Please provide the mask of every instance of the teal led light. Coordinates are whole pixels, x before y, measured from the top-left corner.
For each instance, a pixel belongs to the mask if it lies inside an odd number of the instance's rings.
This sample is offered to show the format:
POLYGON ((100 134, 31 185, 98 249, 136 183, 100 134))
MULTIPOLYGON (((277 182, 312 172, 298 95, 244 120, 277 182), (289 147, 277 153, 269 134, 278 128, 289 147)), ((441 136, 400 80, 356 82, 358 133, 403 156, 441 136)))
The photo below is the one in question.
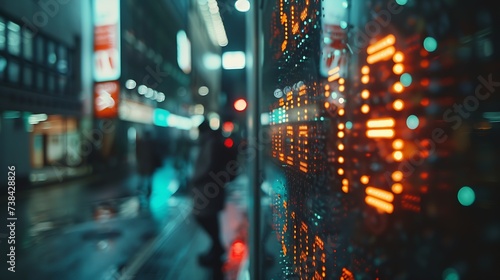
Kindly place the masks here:
POLYGON ((437 42, 434 38, 430 37, 428 37, 424 39, 423 43, 424 49, 428 51, 428 52, 432 52, 436 50, 437 48, 437 42))
POLYGON ((153 124, 159 126, 167 127, 169 125, 168 122, 168 117, 170 114, 170 112, 166 110, 157 108, 155 108, 153 114, 153 124))
POLYGON ((419 121, 418 117, 414 115, 409 115, 406 122, 408 128, 414 130, 412 129, 416 129, 419 125, 419 121))
POLYGON ((396 3, 402 6, 406 4, 407 4, 408 0, 396 0, 396 3))
POLYGON ((351 121, 347 121, 345 124, 345 126, 347 129, 351 129, 353 127, 353 123, 351 121))
POLYGON ((475 200, 475 193, 473 189, 468 186, 463 186, 458 192, 457 197, 460 204, 464 206, 469 206, 473 204, 475 200))
POLYGON ((445 270, 442 275, 443 276, 443 280, 459 280, 460 278, 458 272, 453 268, 449 268, 445 270))
POLYGON ((411 85, 412 81, 412 76, 410 74, 406 73, 405 73, 400 76, 400 81, 403 86, 407 87, 411 85))

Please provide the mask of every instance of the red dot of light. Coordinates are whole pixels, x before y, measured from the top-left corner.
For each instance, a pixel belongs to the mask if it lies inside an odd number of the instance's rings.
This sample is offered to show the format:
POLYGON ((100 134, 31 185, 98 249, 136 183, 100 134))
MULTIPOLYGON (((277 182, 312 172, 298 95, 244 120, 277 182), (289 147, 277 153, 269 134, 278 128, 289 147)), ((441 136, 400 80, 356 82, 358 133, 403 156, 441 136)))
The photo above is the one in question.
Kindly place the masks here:
POLYGON ((225 122, 223 125, 223 131, 228 132, 232 132, 234 129, 234 124, 231 122, 225 122))
POLYGON ((231 148, 234 144, 234 141, 230 138, 228 138, 224 140, 224 144, 227 148, 231 148))
POLYGON ((231 249, 231 258, 234 259, 242 259, 245 251, 245 244, 241 241, 236 241, 232 244, 231 249))
POLYGON ((430 80, 426 78, 425 78, 421 80, 421 85, 425 87, 429 86, 430 82, 430 80))
POLYGON ((429 67, 429 61, 427 60, 422 60, 420 64, 420 65, 422 68, 426 68, 429 67))
POLYGON ((428 191, 428 186, 422 186, 421 185, 420 190, 422 193, 427 193, 428 191))

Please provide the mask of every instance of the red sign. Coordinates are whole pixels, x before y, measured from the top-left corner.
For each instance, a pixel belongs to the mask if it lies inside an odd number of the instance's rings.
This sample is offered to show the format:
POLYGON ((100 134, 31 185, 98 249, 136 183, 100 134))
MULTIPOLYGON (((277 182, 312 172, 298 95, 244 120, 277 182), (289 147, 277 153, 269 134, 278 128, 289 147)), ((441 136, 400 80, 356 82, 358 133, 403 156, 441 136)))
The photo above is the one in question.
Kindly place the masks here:
POLYGON ((94 113, 97 118, 113 118, 117 117, 118 113, 119 87, 119 83, 116 81, 109 82, 104 82, 96 83, 94 87, 94 113))

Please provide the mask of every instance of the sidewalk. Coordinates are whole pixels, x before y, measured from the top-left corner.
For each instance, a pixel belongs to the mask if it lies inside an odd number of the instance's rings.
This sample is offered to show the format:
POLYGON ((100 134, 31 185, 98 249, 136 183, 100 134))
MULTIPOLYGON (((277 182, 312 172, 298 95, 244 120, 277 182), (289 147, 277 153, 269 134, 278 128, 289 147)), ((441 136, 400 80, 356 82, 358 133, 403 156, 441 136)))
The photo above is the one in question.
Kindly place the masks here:
MULTIPOLYGON (((0 279, 102 279, 102 275, 125 263, 144 243, 157 235, 162 225, 170 219, 170 211, 167 202, 171 194, 167 187, 175 188, 175 175, 167 160, 166 165, 154 175, 154 187, 149 209, 140 209, 140 198, 135 195, 138 180, 136 173, 110 173, 105 176, 93 176, 52 185, 41 186, 16 193, 15 217, 17 218, 15 232, 16 273, 12 274, 6 270, 5 253, 10 245, 3 238, 7 233, 3 226, 0 232, 0 248, 2 264, 0 266, 0 279)), ((7 220, 7 197, 2 197, 0 219, 7 220)))
POLYGON ((119 280, 143 280, 158 279, 175 280, 179 279, 214 280, 236 280, 239 272, 241 263, 248 251, 246 233, 248 229, 246 213, 247 209, 246 200, 248 196, 246 192, 248 181, 245 176, 240 176, 233 182, 226 186, 228 195, 226 206, 219 217, 221 221, 221 238, 227 252, 226 261, 221 266, 201 267, 197 262, 197 256, 207 250, 211 244, 205 232, 200 228, 186 209, 190 207, 190 199, 183 194, 174 196, 170 199, 169 204, 178 207, 179 214, 150 245, 143 249, 136 257, 128 263, 120 276, 119 280), (235 254, 233 244, 240 241, 243 246, 235 254))

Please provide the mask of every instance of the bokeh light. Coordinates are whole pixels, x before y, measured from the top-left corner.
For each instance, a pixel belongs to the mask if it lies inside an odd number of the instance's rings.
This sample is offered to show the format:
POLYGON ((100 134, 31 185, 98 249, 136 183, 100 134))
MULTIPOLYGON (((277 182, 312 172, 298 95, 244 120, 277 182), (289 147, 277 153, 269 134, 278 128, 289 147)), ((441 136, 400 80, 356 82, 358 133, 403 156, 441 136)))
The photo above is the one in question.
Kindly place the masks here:
POLYGON ((419 125, 419 121, 418 117, 414 115, 411 115, 407 117, 406 123, 408 128, 414 130, 412 129, 416 129, 419 125))
POLYGON ((459 280, 460 278, 458 273, 456 269, 452 268, 447 268, 449 269, 444 270, 442 275, 443 279, 444 280, 459 280))
POLYGON ((402 74, 400 78, 400 82, 403 86, 407 87, 411 85, 412 81, 412 76, 410 74, 406 73, 405 73, 403 74, 402 74))
POLYGON ((464 206, 469 206, 473 204, 475 200, 475 193, 473 189, 468 186, 463 186, 458 192, 457 197, 460 204, 464 206))
POLYGON ((424 39, 423 44, 425 50, 429 52, 432 52, 436 50, 437 48, 437 42, 434 38, 430 37, 428 37, 424 39))

